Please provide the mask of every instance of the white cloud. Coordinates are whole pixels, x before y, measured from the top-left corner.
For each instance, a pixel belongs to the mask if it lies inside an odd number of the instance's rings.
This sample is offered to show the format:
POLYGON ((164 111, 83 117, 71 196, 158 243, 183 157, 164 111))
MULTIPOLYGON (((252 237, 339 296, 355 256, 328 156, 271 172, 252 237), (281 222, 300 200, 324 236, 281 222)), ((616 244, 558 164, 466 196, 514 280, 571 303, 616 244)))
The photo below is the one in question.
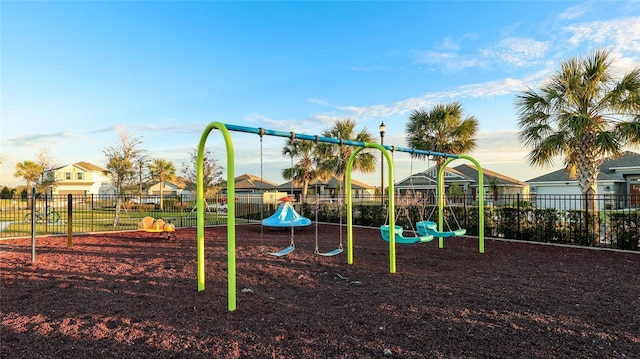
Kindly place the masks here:
POLYGON ((352 66, 351 69, 352 71, 363 72, 385 71, 393 70, 393 67, 387 66, 371 65, 373 66, 352 66))
POLYGON ((493 130, 495 131, 480 130, 477 137, 477 149, 472 156, 477 156, 479 160, 486 164, 501 163, 505 162, 510 163, 520 163, 524 161, 526 157, 527 150, 522 146, 522 142, 518 139, 517 130, 513 129, 493 130))
POLYGON ((520 67, 531 65, 536 60, 543 59, 549 48, 549 42, 538 41, 531 39, 515 37, 509 37, 504 39, 492 46, 481 50, 481 54, 485 57, 489 58, 498 59, 500 62, 520 67))
POLYGON ((450 37, 446 37, 448 38, 445 38, 442 44, 442 48, 446 50, 459 50, 460 48, 460 46, 450 37))
POLYGON ((558 15, 558 19, 563 20, 571 20, 583 17, 591 8, 592 2, 587 2, 582 4, 568 8, 560 14, 558 15))
POLYGON ((472 56, 460 55, 454 52, 450 52, 424 51, 416 54, 414 60, 418 64, 426 64, 443 66, 445 68, 449 71, 456 71, 473 67, 481 66, 480 59, 472 56))
POLYGON ((444 51, 425 51, 416 54, 414 60, 417 64, 424 64, 435 65, 443 67, 448 71, 459 71, 467 68, 480 67, 488 67, 497 60, 500 63, 519 67, 530 66, 538 60, 543 59, 549 50, 550 45, 548 41, 539 41, 532 39, 517 37, 508 37, 491 46, 480 49, 477 53, 471 54, 463 55, 458 52, 459 46, 450 39, 445 39, 444 44, 441 46, 444 51))
POLYGON ((525 83, 521 80, 509 78, 487 82, 479 84, 474 84, 462 86, 455 93, 452 97, 467 97, 474 98, 483 97, 487 98, 505 95, 522 90, 526 87, 525 83))
POLYGON ((335 109, 345 115, 341 116, 327 113, 316 115, 316 118, 331 121, 336 118, 345 117, 358 118, 366 120, 373 118, 386 118, 399 115, 404 115, 418 108, 427 108, 437 103, 444 102, 448 102, 454 100, 459 101, 465 98, 488 98, 506 95, 525 89, 526 85, 523 80, 508 78, 499 80, 461 86, 456 89, 448 91, 426 93, 422 96, 412 97, 389 104, 379 104, 368 106, 333 106, 327 103, 324 104, 335 109))
POLYGON ((630 17, 626 18, 622 18, 609 21, 599 21, 579 23, 571 25, 565 27, 564 30, 572 34, 568 41, 574 46, 578 46, 584 44, 611 47, 617 51, 628 52, 640 52, 640 17, 630 17))
POLYGON ((262 114, 253 113, 244 117, 245 121, 257 127, 261 127, 274 130, 301 133, 307 133, 313 130, 319 130, 324 123, 333 123, 336 118, 335 116, 327 116, 319 121, 320 117, 315 117, 307 119, 274 119, 262 114))

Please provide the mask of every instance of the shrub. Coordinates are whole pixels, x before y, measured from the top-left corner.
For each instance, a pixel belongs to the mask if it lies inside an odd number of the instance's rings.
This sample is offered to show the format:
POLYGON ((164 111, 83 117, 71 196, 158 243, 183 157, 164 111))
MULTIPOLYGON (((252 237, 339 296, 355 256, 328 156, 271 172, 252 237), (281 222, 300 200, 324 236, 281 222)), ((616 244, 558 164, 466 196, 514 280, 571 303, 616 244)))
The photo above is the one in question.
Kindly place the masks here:
POLYGON ((638 250, 638 244, 640 240, 640 217, 639 212, 634 212, 618 213, 614 212, 610 214, 610 227, 612 228, 611 235, 616 244, 616 247, 620 249, 631 250, 638 250))
POLYGON ((589 214, 585 211, 581 210, 567 210, 568 222, 567 224, 568 228, 568 243, 584 246, 590 246, 594 244, 593 239, 596 235, 594 232, 596 227, 594 224, 599 220, 596 214, 589 214))

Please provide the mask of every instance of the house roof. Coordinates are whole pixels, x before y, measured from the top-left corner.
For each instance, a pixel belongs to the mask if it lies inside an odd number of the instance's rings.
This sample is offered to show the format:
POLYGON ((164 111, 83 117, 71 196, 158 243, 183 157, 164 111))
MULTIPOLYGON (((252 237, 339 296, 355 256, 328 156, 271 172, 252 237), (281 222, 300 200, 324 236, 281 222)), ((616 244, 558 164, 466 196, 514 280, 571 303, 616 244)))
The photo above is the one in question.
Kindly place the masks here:
MULTIPOLYGON (((186 178, 179 176, 176 175, 171 181, 165 180, 164 182, 170 186, 177 189, 185 189, 187 185, 187 181, 186 178)), ((156 185, 158 184, 157 182, 156 185)))
MULTIPOLYGON (((616 172, 615 168, 626 167, 638 167, 638 173, 640 173, 640 154, 629 151, 624 151, 621 156, 615 157, 613 156, 607 157, 599 167, 600 171, 598 177, 598 181, 623 180, 623 175, 616 172)), ((573 181, 564 169, 560 169, 526 181, 527 183, 546 182, 562 182, 573 181)))
MULTIPOLYGON (((412 187, 437 186, 437 166, 434 165, 423 171, 409 176, 400 181, 395 182, 396 187, 400 188, 407 187, 412 187)), ((471 180, 467 178, 457 170, 448 166, 444 172, 445 182, 471 182, 471 180)))
POLYGON ((64 165, 54 168, 51 169, 55 171, 56 171, 69 166, 75 166, 83 169, 89 171, 91 171, 106 172, 107 170, 103 168, 88 162, 84 162, 80 161, 82 162, 78 162, 68 165, 64 165))
MULTIPOLYGON (((485 186, 492 182, 493 180, 497 180, 500 186, 519 186, 524 187, 528 186, 528 183, 518 180, 496 172, 490 170, 482 167, 482 170, 484 177, 483 181, 485 186)), ((477 186, 478 179, 478 170, 474 165, 462 164, 453 168, 457 170, 461 173, 466 177, 472 179, 477 186)))
POLYGON ((104 172, 107 170, 103 168, 88 162, 81 162, 83 161, 74 163, 74 165, 90 171, 95 171, 104 172))
POLYGON ((248 189, 252 190, 257 189, 273 189, 278 186, 276 183, 263 179, 260 177, 250 174, 243 174, 243 175, 235 177, 234 181, 236 190, 241 189, 248 189))
MULTIPOLYGON (((462 182, 468 182, 472 185, 478 186, 478 170, 474 165, 463 164, 452 168, 448 166, 445 170, 445 183, 462 182)), ((437 184, 437 179, 436 166, 433 166, 422 172, 414 174, 401 181, 396 184, 398 187, 412 184, 415 186, 428 186, 437 184)), ((497 179, 499 186, 512 186, 525 187, 529 184, 502 174, 483 168, 484 185, 487 186, 492 180, 497 179)))
MULTIPOLYGON (((341 180, 334 176, 326 180, 318 180, 317 183, 319 186, 323 186, 331 188, 334 188, 341 185, 341 180)), ((354 179, 351 179, 352 185, 352 189, 371 189, 372 186, 354 179)), ((291 181, 288 181, 276 187, 280 190, 291 190, 292 186, 291 181)), ((315 180, 313 183, 309 183, 308 187, 313 189, 316 185, 315 180)), ((300 185, 296 186, 294 185, 293 189, 300 189, 301 187, 300 185)))

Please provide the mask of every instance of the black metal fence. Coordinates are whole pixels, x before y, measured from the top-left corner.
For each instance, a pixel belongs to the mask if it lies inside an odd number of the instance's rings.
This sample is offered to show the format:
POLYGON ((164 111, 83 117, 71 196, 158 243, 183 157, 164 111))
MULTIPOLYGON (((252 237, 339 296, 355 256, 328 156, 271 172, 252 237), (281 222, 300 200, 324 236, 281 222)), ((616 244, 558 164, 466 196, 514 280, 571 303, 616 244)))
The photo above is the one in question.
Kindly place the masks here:
MULTIPOLYGON (((543 242, 637 250, 640 239, 640 197, 600 195, 592 197, 581 195, 539 195, 526 197, 519 195, 493 195, 485 202, 485 236, 543 242), (595 202, 597 211, 585 211, 591 201, 595 202)), ((196 196, 175 196, 138 198, 130 196, 98 195, 54 196, 35 199, 35 211, 31 210, 32 201, 24 198, 2 198, 0 210, 0 238, 31 236, 33 222, 36 235, 43 235, 92 232, 135 230, 141 219, 147 216, 165 219, 180 228, 196 226, 196 196)), ((457 197, 448 199, 444 208, 445 222, 449 230, 465 228, 468 235, 477 235, 479 212, 477 198, 457 197)), ((314 221, 337 223, 346 223, 346 212, 341 200, 334 197, 310 197, 295 203, 296 211, 314 221)), ((432 199, 417 199, 413 197, 397 197, 396 202, 396 223, 411 230, 414 222, 424 220, 436 220, 438 211, 432 199)), ((366 196, 353 199, 353 220, 356 225, 377 227, 387 223, 388 213, 384 199, 378 196, 366 196)), ((264 203, 262 194, 238 194, 235 199, 237 223, 258 223, 275 212, 279 203, 264 203)), ((225 224, 227 219, 225 196, 206 199, 205 225, 225 224)))

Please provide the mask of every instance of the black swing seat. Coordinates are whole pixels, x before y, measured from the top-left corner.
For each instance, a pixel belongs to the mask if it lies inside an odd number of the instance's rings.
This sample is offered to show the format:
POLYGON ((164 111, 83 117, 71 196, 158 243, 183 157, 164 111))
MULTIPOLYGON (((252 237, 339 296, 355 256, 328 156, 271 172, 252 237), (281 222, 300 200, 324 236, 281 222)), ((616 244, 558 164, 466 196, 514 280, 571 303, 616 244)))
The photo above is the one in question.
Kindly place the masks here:
POLYGON ((293 251, 295 248, 295 246, 291 245, 277 252, 269 252, 268 254, 272 256, 279 257, 285 256, 286 255, 293 251))
MULTIPOLYGON (((403 236, 404 229, 400 226, 395 225, 395 243, 400 244, 409 244, 424 243, 429 242, 433 240, 434 236, 429 234, 421 235, 423 234, 418 233, 418 236, 407 237, 403 236)), ((384 241, 390 242, 390 225, 384 225, 380 227, 381 235, 384 241)))
POLYGON ((443 238, 455 236, 462 236, 466 233, 466 229, 460 229, 452 231, 438 231, 436 222, 431 221, 422 221, 416 223, 416 229, 420 235, 431 235, 434 237, 441 237, 443 238))
POLYGON ((315 253, 321 256, 334 256, 343 252, 343 248, 337 248, 329 252, 320 252, 316 250, 315 253))

